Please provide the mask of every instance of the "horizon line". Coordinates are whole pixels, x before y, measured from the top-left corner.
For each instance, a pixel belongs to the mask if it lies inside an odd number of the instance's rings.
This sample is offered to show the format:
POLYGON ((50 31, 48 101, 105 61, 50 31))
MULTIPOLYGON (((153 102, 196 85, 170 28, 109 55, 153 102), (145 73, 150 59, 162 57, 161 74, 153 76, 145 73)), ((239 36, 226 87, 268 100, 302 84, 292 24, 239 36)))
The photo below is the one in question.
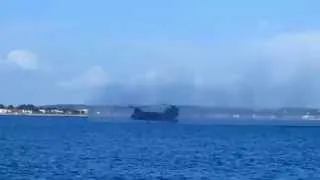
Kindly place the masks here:
POLYGON ((19 104, 13 105, 15 104, 4 104, 0 103, 1 104, 5 106, 9 106, 11 105, 17 107, 15 106, 26 105, 33 105, 38 107, 47 106, 94 106, 112 106, 129 107, 129 106, 134 104, 136 106, 159 106, 174 105, 182 107, 196 107, 215 108, 224 108, 231 109, 235 108, 242 109, 281 109, 285 108, 302 109, 319 109, 320 111, 320 107, 312 106, 288 106, 268 107, 258 107, 238 106, 226 106, 212 105, 208 105, 188 104, 176 104, 172 103, 146 104, 141 103, 141 104, 134 103, 130 104, 96 104, 76 103, 68 103, 46 104, 38 105, 30 103, 19 104))

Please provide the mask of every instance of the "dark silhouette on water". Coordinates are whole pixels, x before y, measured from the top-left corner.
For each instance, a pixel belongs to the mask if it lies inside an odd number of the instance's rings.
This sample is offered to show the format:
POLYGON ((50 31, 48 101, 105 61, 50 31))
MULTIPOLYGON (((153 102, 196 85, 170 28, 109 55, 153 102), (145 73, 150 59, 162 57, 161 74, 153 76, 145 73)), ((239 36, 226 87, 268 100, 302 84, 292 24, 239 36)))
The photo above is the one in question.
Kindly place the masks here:
POLYGON ((130 107, 134 109, 133 113, 131 116, 132 119, 137 120, 157 121, 172 122, 176 122, 178 121, 177 117, 179 116, 179 109, 177 106, 171 105, 171 106, 165 109, 164 112, 149 112, 141 110, 141 108, 130 106, 130 107))

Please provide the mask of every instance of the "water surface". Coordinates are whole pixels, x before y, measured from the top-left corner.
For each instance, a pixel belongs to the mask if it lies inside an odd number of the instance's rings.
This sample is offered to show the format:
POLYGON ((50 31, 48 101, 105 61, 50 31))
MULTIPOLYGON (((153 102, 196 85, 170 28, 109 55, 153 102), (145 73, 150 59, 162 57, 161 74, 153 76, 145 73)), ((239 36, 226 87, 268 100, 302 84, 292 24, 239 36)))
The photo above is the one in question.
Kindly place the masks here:
POLYGON ((103 123, 91 122, 81 118, 47 117, 17 117, 5 116, 0 118, 0 179, 130 179, 215 179, 219 180, 234 179, 320 179, 320 127, 261 126, 235 126, 188 124, 136 123, 103 123))

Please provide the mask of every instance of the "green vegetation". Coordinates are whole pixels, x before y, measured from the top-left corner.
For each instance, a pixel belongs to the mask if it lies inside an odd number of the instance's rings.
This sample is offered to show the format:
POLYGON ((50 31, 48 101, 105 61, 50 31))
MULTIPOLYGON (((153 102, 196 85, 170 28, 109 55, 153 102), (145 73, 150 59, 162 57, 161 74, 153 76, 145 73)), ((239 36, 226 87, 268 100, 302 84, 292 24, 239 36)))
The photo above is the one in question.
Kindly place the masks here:
POLYGON ((73 108, 69 106, 64 107, 63 105, 53 106, 55 105, 45 106, 36 106, 32 104, 26 104, 16 105, 18 106, 0 104, 1 114, 47 114, 49 115, 54 114, 58 114, 65 115, 63 114, 70 115, 83 115, 87 114, 87 109, 85 108, 76 108, 76 106, 73 107, 73 108))

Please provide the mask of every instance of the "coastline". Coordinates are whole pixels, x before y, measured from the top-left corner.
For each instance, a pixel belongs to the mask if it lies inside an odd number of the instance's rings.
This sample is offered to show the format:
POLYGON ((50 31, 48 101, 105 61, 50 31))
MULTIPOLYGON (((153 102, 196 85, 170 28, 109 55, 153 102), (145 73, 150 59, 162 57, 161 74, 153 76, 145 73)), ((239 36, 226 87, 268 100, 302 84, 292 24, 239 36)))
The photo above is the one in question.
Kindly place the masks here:
POLYGON ((89 116, 85 114, 86 115, 82 114, 20 114, 22 113, 18 114, 14 114, 5 113, 1 114, 0 115, 1 116, 29 116, 44 117, 84 117, 84 118, 89 116))
MULTIPOLYGON (((245 122, 250 124, 251 123, 259 123, 257 124, 269 122, 278 123, 288 123, 293 122, 298 123, 296 122, 303 123, 320 123, 320 118, 311 118, 305 119, 298 116, 296 117, 289 116, 289 117, 272 118, 268 117, 236 117, 238 118, 228 116, 224 117, 188 117, 184 116, 179 118, 183 121, 180 121, 186 123, 191 122, 196 123, 194 122, 200 123, 198 122, 213 123, 233 123, 241 123, 245 122), (196 122, 195 119, 199 119, 196 122)), ((68 117, 89 118, 90 116, 89 114, 55 114, 29 113, 0 113, 0 117, 3 116, 10 116, 15 117, 13 116, 22 117, 68 117)), ((113 119, 124 118, 126 119, 129 116, 122 115, 124 116, 114 116, 111 115, 107 116, 91 116, 94 119, 109 119, 109 118, 113 119)))

